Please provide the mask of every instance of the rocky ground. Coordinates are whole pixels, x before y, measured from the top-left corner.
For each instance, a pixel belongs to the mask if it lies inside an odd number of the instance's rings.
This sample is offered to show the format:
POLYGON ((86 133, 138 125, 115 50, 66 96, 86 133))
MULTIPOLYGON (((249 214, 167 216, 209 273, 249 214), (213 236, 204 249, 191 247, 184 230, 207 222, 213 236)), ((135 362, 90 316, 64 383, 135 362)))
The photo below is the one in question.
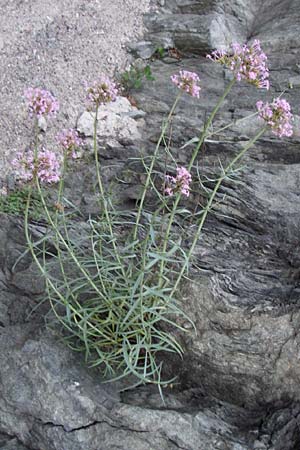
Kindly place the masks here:
MULTIPOLYGON (((157 3, 159 10, 144 17, 149 32, 136 44, 129 44, 136 56, 147 59, 158 46, 177 49, 176 54, 166 51, 163 58, 150 62, 156 80, 145 84, 141 91, 133 93, 137 108, 123 100, 102 125, 109 145, 103 161, 107 178, 127 165, 126 159, 141 149, 151 152, 159 131, 160 125, 174 98, 175 89, 169 82, 170 75, 182 68, 199 72, 202 88, 200 100, 184 97, 173 122, 172 146, 178 160, 185 163, 192 147, 181 148, 182 144, 199 133, 200 126, 228 82, 228 73, 205 58, 206 52, 213 48, 227 45, 232 39, 242 42, 258 37, 269 57, 272 89, 265 96, 270 99, 283 91, 295 114, 295 136, 280 141, 271 134, 264 135, 244 160, 244 166, 237 183, 226 181, 221 189, 214 215, 210 217, 195 253, 198 268, 182 294, 182 305, 195 322, 198 333, 180 337, 186 349, 184 360, 165 360, 169 373, 178 375, 179 384, 165 390, 165 406, 156 391, 148 386, 121 393, 119 384, 100 384, 100 373, 86 369, 82 359, 67 349, 44 327, 41 312, 28 316, 44 286, 28 256, 15 267, 14 263, 25 248, 22 220, 1 215, 0 278, 0 384, 0 448, 8 450, 101 450, 111 449, 134 450, 296 450, 300 449, 299 292, 300 153, 299 122, 300 86, 298 29, 300 18, 298 0, 266 0, 263 4, 257 0, 196 1, 190 0, 164 0, 157 3), (118 125, 118 117, 124 119, 125 129, 118 125)), ((218 164, 230 159, 256 130, 257 121, 237 125, 207 142, 198 162, 202 173, 215 174, 218 164)), ((234 88, 217 118, 216 127, 251 113, 262 93, 244 83, 234 88)), ((91 167, 84 173, 74 173, 66 186, 88 213, 93 213, 94 203, 90 188, 93 176, 91 167)), ((123 200, 129 202, 136 198, 138 192, 130 182, 122 190, 123 200)), ((76 125, 89 137, 90 118, 84 112, 76 125)), ((37 235, 42 231, 34 225, 33 230, 37 235)), ((193 195, 190 201, 197 205, 197 198, 193 195)), ((49 82, 54 82, 49 73, 49 82)))
POLYGON ((55 144, 54 138, 57 128, 74 127, 79 112, 84 109, 84 81, 92 81, 102 74, 113 75, 115 71, 122 71, 129 63, 129 57, 125 46, 143 32, 143 15, 149 8, 149 0, 73 0, 64 0, 57 2, 47 2, 43 0, 0 0, 0 56, 1 60, 0 85, 2 112, 0 120, 0 146, 1 150, 0 163, 0 177, 3 178, 10 170, 10 162, 16 151, 21 151, 28 145, 31 125, 26 119, 22 95, 27 87, 42 87, 50 90, 59 100, 61 109, 55 129, 48 124, 47 146, 51 149, 55 144))

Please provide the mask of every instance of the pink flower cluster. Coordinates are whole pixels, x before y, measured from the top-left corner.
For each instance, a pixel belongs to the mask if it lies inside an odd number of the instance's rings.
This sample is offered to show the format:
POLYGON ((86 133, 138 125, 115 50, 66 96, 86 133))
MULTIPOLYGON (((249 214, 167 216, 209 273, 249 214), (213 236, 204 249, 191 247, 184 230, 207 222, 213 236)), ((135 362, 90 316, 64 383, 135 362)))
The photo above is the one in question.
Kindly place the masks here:
POLYGON ((234 74, 237 81, 245 80, 259 88, 269 89, 269 71, 267 65, 267 57, 261 49, 260 42, 259 40, 255 40, 251 46, 243 45, 236 43, 232 44, 232 52, 226 52, 222 50, 217 50, 206 56, 213 61, 227 66, 234 74))
POLYGON ((281 137, 285 136, 290 137, 293 133, 293 128, 291 123, 293 119, 293 117, 289 103, 284 99, 277 98, 271 103, 259 101, 255 104, 259 112, 259 117, 264 120, 271 127, 272 131, 276 136, 281 137))
POLYGON ((200 91, 201 89, 199 85, 197 84, 201 81, 199 77, 196 73, 183 70, 182 70, 178 73, 180 74, 175 74, 171 76, 171 80, 178 88, 194 97, 200 98, 199 97, 200 91))
POLYGON ((35 117, 40 118, 38 117, 45 116, 54 117, 59 109, 59 103, 52 94, 48 91, 43 89, 37 88, 29 88, 24 91, 24 96, 27 102, 28 110, 30 117, 35 117))
POLYGON ((171 176, 167 175, 165 177, 165 184, 166 186, 164 191, 166 195, 171 196, 178 192, 188 197, 190 193, 190 184, 192 180, 191 174, 190 174, 186 168, 182 167, 178 167, 177 169, 177 173, 176 177, 171 176))
POLYGON ((118 94, 118 91, 115 83, 106 76, 102 76, 99 80, 93 82, 90 86, 86 83, 87 98, 90 104, 93 104, 97 106, 106 104, 110 102, 115 101, 118 94))
POLYGON ((80 155, 78 151, 79 149, 83 144, 83 140, 79 137, 78 133, 75 129, 69 128, 71 129, 66 129, 61 131, 57 136, 57 140, 58 142, 63 148, 67 153, 69 155, 74 159, 76 159, 80 157, 80 155))
POLYGON ((19 180, 26 182, 31 181, 35 173, 38 178, 40 182, 49 184, 58 182, 60 178, 60 163, 57 156, 54 152, 44 149, 39 151, 37 156, 37 160, 35 162, 34 152, 30 150, 26 152, 18 152, 15 159, 12 162, 13 167, 16 169, 16 174, 19 180))

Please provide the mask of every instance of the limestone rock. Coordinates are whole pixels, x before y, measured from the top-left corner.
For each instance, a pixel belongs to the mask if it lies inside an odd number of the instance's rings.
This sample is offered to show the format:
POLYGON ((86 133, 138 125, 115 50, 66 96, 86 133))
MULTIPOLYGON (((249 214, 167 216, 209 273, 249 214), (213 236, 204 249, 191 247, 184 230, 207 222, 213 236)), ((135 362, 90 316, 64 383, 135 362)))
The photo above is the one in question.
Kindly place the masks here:
MULTIPOLYGON (((125 142, 127 145, 134 144, 141 140, 141 135, 140 124, 134 117, 141 117, 142 113, 130 104, 130 102, 124 97, 118 97, 116 101, 99 107, 98 116, 98 122, 97 135, 101 142, 105 142, 113 139, 121 144, 125 142)), ((77 124, 77 129, 79 132, 87 137, 93 137, 95 113, 86 110, 79 118, 77 124)))

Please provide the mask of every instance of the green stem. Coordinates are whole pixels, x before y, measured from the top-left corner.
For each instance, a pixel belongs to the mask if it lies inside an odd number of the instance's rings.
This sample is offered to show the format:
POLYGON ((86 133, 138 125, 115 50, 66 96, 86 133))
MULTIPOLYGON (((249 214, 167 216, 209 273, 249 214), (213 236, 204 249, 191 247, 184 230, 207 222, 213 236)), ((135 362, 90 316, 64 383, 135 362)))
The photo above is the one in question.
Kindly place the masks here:
POLYGON ((105 193, 101 177, 100 168, 100 164, 98 155, 97 136, 98 107, 97 104, 96 109, 94 123, 93 146, 94 154, 96 165, 97 180, 101 196, 106 222, 109 228, 109 232, 111 239, 116 258, 121 268, 123 276, 126 280, 126 276, 123 264, 122 264, 119 252, 116 243, 116 238, 114 234, 110 215, 108 210, 107 203, 105 197, 105 193))
MULTIPOLYGON (((55 231, 55 240, 56 246, 57 256, 59 263, 61 272, 65 285, 73 300, 75 300, 75 295, 74 297, 73 291, 70 287, 69 281, 64 269, 63 259, 63 255, 60 246, 59 236, 58 236, 56 231, 59 225, 58 222, 60 210, 59 211, 60 206, 63 208, 61 204, 63 196, 64 186, 64 181, 67 169, 67 164, 68 150, 64 148, 63 156, 62 171, 60 176, 57 199, 57 208, 55 214, 54 220, 55 226, 54 233, 55 231)), ((64 213, 64 209, 62 209, 63 224, 65 233, 67 240, 69 240, 68 230, 64 213)))
POLYGON ((146 195, 151 179, 151 177, 154 166, 159 149, 161 143, 167 129, 172 116, 176 108, 180 98, 183 92, 180 92, 176 98, 172 107, 169 113, 165 123, 162 128, 162 130, 154 151, 149 169, 148 171, 146 180, 140 202, 134 229, 133 240, 136 241, 137 237, 138 228, 141 216, 146 195))
POLYGON ((266 126, 257 133, 255 137, 251 140, 247 144, 230 163, 224 170, 223 174, 218 180, 215 186, 199 222, 198 227, 191 246, 187 255, 187 257, 182 267, 175 284, 170 295, 173 296, 184 273, 186 269, 190 259, 200 235, 207 216, 212 206, 212 204, 222 182, 226 178, 228 174, 234 166, 243 156, 247 151, 263 134, 266 130, 266 126))
POLYGON ((228 85, 223 94, 216 105, 207 121, 201 134, 197 146, 196 146, 189 164, 188 169, 190 171, 199 152, 207 134, 207 131, 210 127, 211 126, 216 114, 222 105, 225 99, 231 90, 236 80, 234 77, 228 85))
POLYGON ((63 153, 63 159, 62 172, 60 177, 58 193, 58 205, 61 202, 64 188, 64 180, 67 169, 67 164, 68 150, 65 149, 63 153))
POLYGON ((56 234, 56 239, 59 238, 59 242, 63 244, 63 245, 70 255, 73 260, 75 264, 90 284, 101 297, 105 298, 105 297, 95 284, 86 270, 82 266, 73 251, 70 246, 66 241, 64 237, 59 230, 52 218, 50 214, 42 192, 40 184, 38 179, 36 177, 36 184, 41 201, 48 221, 50 225, 56 234))
POLYGON ((207 134, 206 137, 209 137, 217 134, 229 128, 233 125, 235 125, 239 123, 249 119, 250 118, 254 117, 259 114, 257 110, 256 112, 251 114, 247 116, 233 121, 227 125, 216 130, 217 131, 212 131, 212 132, 207 134))
MULTIPOLYGON (((222 105, 226 97, 229 93, 233 86, 236 80, 233 78, 225 90, 223 94, 217 103, 206 123, 200 136, 199 141, 193 153, 188 168, 189 173, 199 152, 207 134, 207 131, 210 127, 212 123, 215 116, 222 105)), ((164 239, 162 250, 163 255, 166 251, 167 247, 170 233, 179 202, 181 198, 181 193, 178 193, 177 197, 174 203, 165 234, 164 239)), ((160 281, 160 286, 162 283, 162 278, 164 267, 164 260, 161 260, 160 265, 159 277, 160 281)))
MULTIPOLYGON (((32 242, 29 232, 29 216, 28 216, 32 192, 32 188, 30 185, 29 193, 27 199, 26 207, 25 212, 25 234, 26 240, 30 250, 32 256, 37 266, 43 275, 46 282, 48 294, 49 294, 49 290, 48 286, 50 286, 52 290, 56 295, 61 302, 63 304, 69 307, 72 312, 82 320, 84 319, 83 315, 77 309, 73 307, 73 305, 66 301, 65 297, 63 295, 57 288, 50 278, 48 273, 40 262, 36 254, 34 249, 34 245, 32 242)), ((67 326, 58 315, 51 299, 50 300, 51 306, 54 313, 58 320, 63 323, 63 325, 71 331, 73 330, 67 326)), ((90 327, 95 328, 95 327, 92 323, 88 323, 90 327)))

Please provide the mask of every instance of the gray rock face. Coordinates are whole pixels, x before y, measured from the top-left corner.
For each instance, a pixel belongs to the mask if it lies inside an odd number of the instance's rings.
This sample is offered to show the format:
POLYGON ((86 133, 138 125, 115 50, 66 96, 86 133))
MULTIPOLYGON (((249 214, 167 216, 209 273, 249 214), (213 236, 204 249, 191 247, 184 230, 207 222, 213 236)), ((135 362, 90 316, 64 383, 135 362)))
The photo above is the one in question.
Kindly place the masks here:
MULTIPOLYGON (((123 97, 118 97, 116 101, 106 106, 104 105, 99 107, 98 116, 97 136, 98 136, 100 145, 107 145, 111 147, 116 147, 124 145, 129 145, 138 144, 142 138, 140 128, 144 125, 144 121, 140 118, 143 116, 143 112, 132 106, 127 98, 123 97)), ((90 111, 84 111, 78 119, 77 124, 77 130, 86 137, 90 138, 93 136, 94 128, 95 113, 90 111)))
MULTIPOLYGON (((155 408, 139 406, 122 403, 116 384, 101 384, 99 373, 89 372, 79 358, 48 334, 40 331, 32 326, 5 328, 0 336, 0 351, 9 355, 0 367, 1 383, 0 408, 3 413, 1 417, 1 430, 15 436, 30 448, 64 449, 81 450, 85 448, 91 450, 110 449, 172 450, 178 448, 189 448, 197 450, 214 450, 218 448, 247 450, 247 439, 253 440, 250 434, 247 438, 240 433, 238 446, 230 439, 236 428, 228 424, 204 405, 197 411, 179 412, 182 405, 178 399, 175 409, 160 408, 161 403, 158 394, 152 394, 156 404, 155 408)), ((172 396, 167 394, 166 400, 171 406, 172 396)))
MULTIPOLYGON (((68 349, 44 328, 39 315, 27 317, 42 284, 36 282, 29 255, 13 265, 25 248, 21 222, 0 215, 0 281, 2 291, 0 297, 0 430, 5 436, 0 439, 0 448, 16 450, 22 444, 34 450, 176 450, 298 450, 300 446, 299 352, 300 236, 299 129, 293 137, 279 141, 273 134, 266 134, 244 158, 243 169, 237 176, 237 183, 227 179, 223 184, 195 252, 195 268, 191 274, 193 281, 185 284, 178 294, 182 306, 195 322, 197 332, 178 337, 186 349, 183 362, 163 355, 166 374, 178 375, 178 384, 165 390, 165 406, 155 390, 148 386, 120 393, 124 385, 103 383, 99 373, 87 369, 82 359, 68 349)), ((284 96, 299 116, 300 93, 298 87, 300 49, 295 31, 300 19, 298 1, 219 1, 165 0, 159 13, 147 19, 149 32, 145 39, 156 45, 159 40, 172 43, 191 56, 179 61, 162 60, 153 62, 151 68, 156 80, 134 95, 138 106, 147 113, 144 133, 145 151, 151 152, 161 124, 176 94, 176 89, 169 81, 170 75, 181 69, 199 72, 202 87, 200 100, 184 96, 173 120, 172 146, 176 160, 184 165, 193 147, 181 148, 184 143, 198 134, 203 122, 228 83, 228 74, 203 57, 207 49, 228 45, 228 39, 243 41, 258 36, 270 57, 272 90, 268 95, 245 84, 236 85, 216 119, 215 130, 252 112, 256 101, 263 97, 269 99, 287 88, 284 96)), ((207 141, 199 157, 199 172, 211 176, 218 171, 218 158, 225 164, 254 133, 258 124, 253 119, 249 123, 235 122, 234 126, 207 141)), ((80 174, 73 174, 66 188, 81 195, 80 174)), ((129 182, 123 201, 137 198, 129 182)), ((190 205, 197 206, 199 199, 191 194, 190 205)), ((92 203, 89 192, 85 192, 85 202, 92 203)), ((109 156, 121 160, 118 151, 109 156)), ((32 227, 37 236, 42 230, 32 227)), ((107 170, 105 177, 114 176, 107 170)))
MULTIPOLYGON (((171 0, 167 0, 164 5, 163 14, 148 14, 146 22, 149 31, 147 37, 157 44, 168 41, 182 51, 203 54, 212 48, 225 48, 233 42, 244 42, 251 36, 257 20, 261 6, 259 1, 243 0, 209 1, 205 0, 201 1, 180 0, 176 1, 171 0)), ((267 14, 267 6, 265 10, 267 14)))

